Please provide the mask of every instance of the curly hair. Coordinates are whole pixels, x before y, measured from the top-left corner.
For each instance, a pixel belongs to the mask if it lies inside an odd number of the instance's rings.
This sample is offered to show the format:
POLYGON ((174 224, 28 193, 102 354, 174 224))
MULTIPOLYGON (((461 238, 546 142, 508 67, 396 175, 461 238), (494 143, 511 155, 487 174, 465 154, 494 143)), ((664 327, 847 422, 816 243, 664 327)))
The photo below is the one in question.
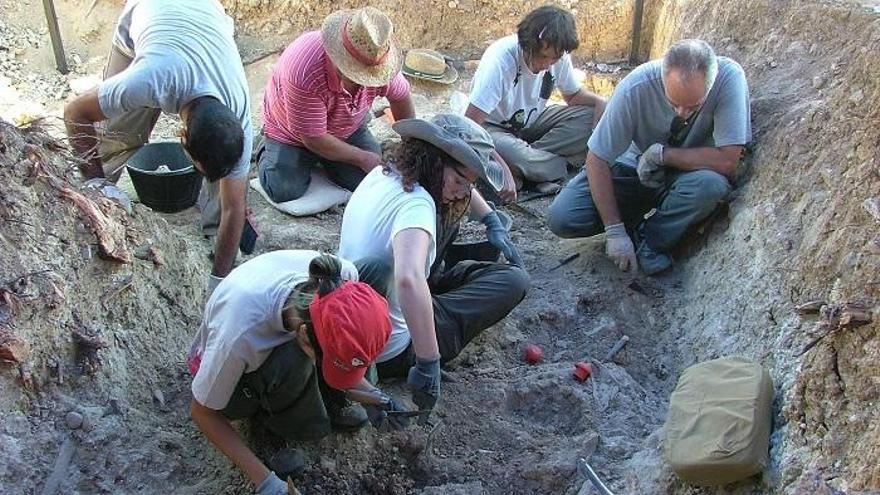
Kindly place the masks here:
MULTIPOLYGON (((456 163, 450 156, 435 146, 425 141, 416 138, 404 137, 401 146, 390 160, 396 170, 400 175, 404 190, 411 193, 416 182, 430 194, 438 206, 442 204, 443 175, 445 165, 452 165, 456 163)), ((390 165, 385 164, 384 171, 387 175, 391 170, 390 165)))
POLYGON ((574 18, 570 12, 561 8, 550 5, 545 5, 530 12, 517 26, 517 35, 519 44, 523 51, 530 54, 536 53, 543 49, 544 45, 554 48, 558 55, 572 52, 578 48, 577 30, 574 18))

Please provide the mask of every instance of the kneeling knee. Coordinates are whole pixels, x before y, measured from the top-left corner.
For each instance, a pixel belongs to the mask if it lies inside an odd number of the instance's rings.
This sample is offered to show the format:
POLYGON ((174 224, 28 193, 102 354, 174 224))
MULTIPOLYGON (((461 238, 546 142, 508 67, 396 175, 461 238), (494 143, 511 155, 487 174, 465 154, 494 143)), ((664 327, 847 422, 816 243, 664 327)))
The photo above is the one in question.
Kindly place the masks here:
POLYGON ((511 297, 516 299, 518 303, 524 298, 530 288, 530 277, 528 273, 524 268, 517 266, 509 265, 508 286, 511 297))
POLYGON ((547 226, 552 233, 561 238, 568 238, 577 237, 577 233, 576 233, 569 215, 567 211, 561 211, 552 204, 551 205, 547 212, 546 219, 547 226))
POLYGON ((696 190, 696 195, 699 202, 703 204, 714 206, 723 201, 731 191, 731 186, 728 180, 724 176, 713 171, 704 170, 693 173, 699 173, 699 181, 696 190))

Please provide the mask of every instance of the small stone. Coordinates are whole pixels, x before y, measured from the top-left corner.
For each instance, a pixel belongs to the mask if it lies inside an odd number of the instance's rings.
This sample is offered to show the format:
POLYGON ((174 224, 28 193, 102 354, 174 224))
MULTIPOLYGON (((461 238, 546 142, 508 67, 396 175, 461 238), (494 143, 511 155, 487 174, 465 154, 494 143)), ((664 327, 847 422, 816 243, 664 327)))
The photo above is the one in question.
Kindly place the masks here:
POLYGON ((65 420, 68 427, 73 430, 78 429, 83 426, 84 422, 84 417, 79 413, 75 411, 70 411, 66 416, 65 420))
POLYGON ((88 432, 92 431, 95 426, 95 420, 89 415, 83 415, 82 420, 81 427, 83 431, 88 432))
POLYGON ((326 458, 322 458, 320 461, 320 465, 322 470, 328 472, 336 472, 337 463, 334 459, 326 458))
POLYGON ((875 254, 880 254, 880 236, 877 236, 868 242, 866 248, 870 253, 875 254))
POLYGON ((864 98, 864 92, 860 89, 852 93, 849 98, 849 101, 855 104, 861 103, 864 98))
POLYGON ((448 7, 453 9, 457 7, 458 5, 457 1, 453 0, 450 0, 447 4, 448 7))
POLYGON ((154 401, 161 409, 165 409, 166 405, 164 395, 162 391, 158 389, 153 389, 152 396, 154 401))
POLYGON ((863 206, 870 215, 876 221, 880 222, 880 198, 870 198, 863 201, 863 206))

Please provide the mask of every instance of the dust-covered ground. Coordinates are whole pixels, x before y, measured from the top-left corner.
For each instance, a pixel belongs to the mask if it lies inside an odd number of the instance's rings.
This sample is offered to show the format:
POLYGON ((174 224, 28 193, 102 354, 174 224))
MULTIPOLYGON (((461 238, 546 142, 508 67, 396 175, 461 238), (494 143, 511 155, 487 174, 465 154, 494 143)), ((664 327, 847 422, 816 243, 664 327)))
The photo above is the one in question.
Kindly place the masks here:
MULTIPOLYGON (((689 236, 670 274, 651 278, 621 274, 602 255, 602 239, 560 242, 545 229, 543 218, 549 197, 507 208, 515 221, 512 233, 532 276, 532 291, 508 318, 485 333, 448 367, 435 430, 414 426, 403 432, 382 435, 368 429, 304 444, 310 468, 296 481, 303 493, 590 494, 574 467, 577 458, 585 456, 616 493, 869 493, 880 489, 880 436, 877 319, 880 247, 880 116, 877 112, 880 28, 875 8, 849 3, 735 2, 648 1, 646 41, 655 57, 674 39, 699 35, 744 65, 751 86, 756 143, 740 174, 738 196, 714 220, 689 236), (668 398, 682 369, 695 362, 730 353, 750 356, 772 371, 777 393, 770 468, 761 476, 719 489, 698 489, 679 483, 662 460, 663 425, 668 398), (602 357, 623 334, 630 344, 590 382, 572 380, 573 362, 602 357), (860 304, 875 321, 859 327, 840 324, 833 309, 860 304), (526 342, 544 347, 544 362, 527 366, 521 357, 526 342), (797 313, 796 305, 817 300, 828 307, 824 315, 797 313)), ((0 365, 0 484, 4 493, 249 493, 245 479, 203 439, 188 417, 189 392, 183 357, 199 320, 210 245, 198 234, 196 211, 160 216, 137 204, 131 216, 94 195, 80 195, 72 160, 61 143, 36 130, 20 131, 3 123, 0 134, 0 349, 8 363, 0 365)), ((61 105, 99 76, 119 1, 65 1, 57 3, 74 60, 71 76, 55 75, 37 1, 0 1, 0 114, 8 121, 47 117, 41 124, 57 137, 61 105)), ((286 248, 336 249, 343 207, 300 220, 284 216, 252 193, 248 199, 262 230, 257 253, 286 248)), ((245 30, 239 40, 246 60, 256 60, 331 6, 323 4, 287 27, 265 17, 273 2, 226 2, 245 30)), ((420 116, 456 106, 467 89, 476 37, 462 37, 458 63, 464 77, 453 87, 414 84, 420 116)), ((606 94, 625 71, 580 58, 589 85, 606 94)), ((275 59, 272 55, 247 66, 257 119, 263 85, 275 59)), ((458 2, 430 4, 447 19, 480 25, 458 2)), ((260 455, 272 454, 280 444, 241 425, 260 455)), ((153 138, 174 138, 174 118, 163 118, 153 138)), ((378 136, 392 138, 387 122, 379 119, 370 124, 378 136)), ((437 44, 449 30, 426 28, 425 40, 437 44)), ((283 1, 273 7, 309 10, 309 4, 283 1)), ((593 3, 568 2, 584 17, 593 3)), ((417 39, 412 25, 405 36, 417 39)))

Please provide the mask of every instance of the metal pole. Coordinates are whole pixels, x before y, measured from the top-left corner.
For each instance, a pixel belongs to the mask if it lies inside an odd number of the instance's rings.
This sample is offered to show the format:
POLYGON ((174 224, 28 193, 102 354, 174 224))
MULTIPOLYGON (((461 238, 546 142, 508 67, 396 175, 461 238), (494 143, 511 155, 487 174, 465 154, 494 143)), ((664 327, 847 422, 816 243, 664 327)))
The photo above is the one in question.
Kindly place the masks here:
POLYGON ((632 34, 632 42, 629 60, 630 65, 635 65, 639 63, 640 55, 640 42, 642 22, 644 2, 644 0, 635 0, 632 34))
POLYGON ((58 71, 62 74, 67 74, 69 71, 63 47, 53 0, 43 0, 44 11, 47 19, 48 27, 58 71))

